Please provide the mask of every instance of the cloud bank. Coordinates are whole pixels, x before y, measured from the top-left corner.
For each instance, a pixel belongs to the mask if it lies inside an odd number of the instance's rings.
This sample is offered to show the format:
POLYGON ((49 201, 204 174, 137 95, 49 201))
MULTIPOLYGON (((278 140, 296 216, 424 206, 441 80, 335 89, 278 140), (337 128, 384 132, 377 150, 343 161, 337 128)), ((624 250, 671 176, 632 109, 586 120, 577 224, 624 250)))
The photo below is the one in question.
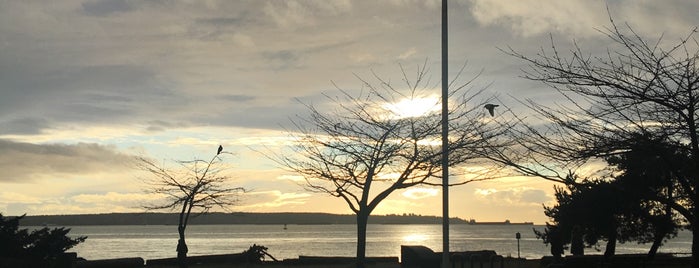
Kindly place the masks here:
POLYGON ((0 177, 0 182, 29 182, 40 178, 63 179, 80 174, 82 175, 94 173, 123 172, 133 160, 133 156, 122 153, 112 146, 107 146, 91 143, 65 144, 36 144, 16 142, 0 139, 0 165, 3 171, 0 177))

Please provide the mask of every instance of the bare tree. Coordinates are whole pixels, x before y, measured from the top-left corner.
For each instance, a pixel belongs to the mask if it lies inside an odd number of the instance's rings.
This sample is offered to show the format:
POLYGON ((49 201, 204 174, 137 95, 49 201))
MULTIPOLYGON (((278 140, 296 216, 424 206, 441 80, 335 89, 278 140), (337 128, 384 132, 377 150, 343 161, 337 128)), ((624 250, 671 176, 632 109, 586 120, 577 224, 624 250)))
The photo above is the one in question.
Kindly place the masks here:
POLYGON ((692 249, 694 262, 693 267, 699 267, 699 205, 699 160, 699 141, 697 130, 699 115, 699 45, 694 38, 696 28, 676 43, 667 45, 662 36, 654 41, 649 41, 638 34, 628 25, 621 30, 611 19, 612 28, 601 32, 613 41, 614 47, 608 48, 606 54, 599 56, 584 51, 576 44, 568 56, 563 56, 553 41, 550 50, 543 50, 535 56, 527 56, 510 49, 505 52, 528 63, 530 68, 525 71, 525 78, 546 83, 559 92, 567 102, 552 106, 547 106, 531 101, 525 103, 536 112, 536 118, 543 122, 537 125, 530 124, 518 134, 519 148, 490 153, 494 159, 515 167, 524 173, 538 176, 555 181, 571 183, 565 178, 575 178, 565 172, 585 166, 589 168, 596 165, 596 176, 611 178, 618 171, 605 165, 603 159, 629 151, 634 144, 634 137, 641 135, 676 146, 676 150, 686 152, 691 164, 673 171, 673 176, 666 177, 676 190, 671 189, 646 198, 667 205, 686 220, 694 234, 692 249))
MULTIPOLYGON (((352 91, 342 89, 336 86, 340 93, 338 97, 326 95, 333 105, 324 110, 306 103, 310 115, 292 121, 296 129, 289 134, 296 140, 293 153, 271 157, 284 167, 302 176, 305 180, 304 187, 310 191, 328 194, 342 199, 356 215, 357 229, 357 265, 362 268, 365 257, 367 224, 369 216, 376 207, 394 191, 418 185, 441 185, 441 166, 441 118, 439 98, 428 98, 438 86, 430 85, 425 64, 417 68, 416 77, 411 81, 401 65, 402 83, 395 85, 373 73, 374 83, 355 75, 361 83, 361 91, 355 95, 352 91), (407 105, 410 112, 400 109, 400 105, 407 105), (425 103, 427 108, 417 113, 425 103)), ((472 90, 471 84, 475 78, 458 85, 452 80, 449 94, 452 101, 449 113, 449 166, 474 164, 487 171, 480 159, 485 146, 505 146, 497 140, 505 131, 507 124, 497 122, 484 107, 485 103, 495 99, 489 97, 478 103, 478 98, 484 89, 472 90)), ((455 170, 451 175, 462 175, 452 181, 454 185, 493 178, 488 172, 461 174, 455 170)))
POLYGON ((165 200, 158 204, 146 205, 145 208, 151 210, 179 210, 177 256, 180 267, 187 267, 186 258, 188 250, 185 238, 185 232, 192 212, 199 214, 206 213, 211 209, 216 207, 227 209, 238 202, 238 196, 246 190, 240 187, 229 187, 227 183, 230 177, 223 174, 221 154, 227 154, 220 145, 217 152, 209 161, 197 159, 189 161, 176 161, 179 166, 179 169, 170 169, 158 164, 151 160, 143 157, 138 157, 138 167, 152 175, 145 180, 149 187, 147 191, 154 194, 165 196, 165 200))

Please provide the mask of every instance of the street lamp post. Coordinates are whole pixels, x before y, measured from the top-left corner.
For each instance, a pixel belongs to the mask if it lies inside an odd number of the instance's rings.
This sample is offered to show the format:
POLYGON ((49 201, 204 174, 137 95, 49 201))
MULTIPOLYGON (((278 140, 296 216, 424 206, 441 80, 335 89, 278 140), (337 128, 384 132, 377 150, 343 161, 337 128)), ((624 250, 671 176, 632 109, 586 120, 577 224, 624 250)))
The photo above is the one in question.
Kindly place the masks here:
POLYGON ((442 197, 443 215, 442 219, 443 227, 443 241, 442 268, 448 268, 450 255, 449 252, 449 205, 448 186, 449 182, 448 159, 449 154, 448 143, 448 58, 448 38, 447 15, 447 0, 442 0, 442 37, 441 41, 442 55, 442 95, 441 99, 442 103, 442 184, 442 197))

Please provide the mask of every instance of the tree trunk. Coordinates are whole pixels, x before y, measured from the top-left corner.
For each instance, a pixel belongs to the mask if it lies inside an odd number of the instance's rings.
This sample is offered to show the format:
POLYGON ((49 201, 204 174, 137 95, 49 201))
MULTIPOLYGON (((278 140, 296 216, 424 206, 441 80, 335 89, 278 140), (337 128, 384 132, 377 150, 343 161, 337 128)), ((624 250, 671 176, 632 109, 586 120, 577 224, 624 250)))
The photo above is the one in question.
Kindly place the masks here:
POLYGON ((651 246, 647 255, 647 258, 651 260, 654 259, 655 256, 662 242, 664 235, 663 233, 662 235, 657 233, 656 232, 653 243, 651 246))
POLYGON ((580 256, 584 255, 584 248, 583 235, 582 231, 580 227, 576 225, 577 226, 574 226, 571 232, 571 245, 570 250, 571 254, 576 256, 580 256))
POLYGON ((357 215, 357 243, 356 258, 357 268, 364 268, 365 263, 366 251, 366 237, 367 239, 366 231, 367 233, 368 214, 361 211, 357 215))
POLYGON ((181 226, 179 227, 178 228, 179 238, 177 246, 177 257, 179 265, 180 268, 187 268, 187 258, 186 260, 188 250, 185 239, 185 228, 181 226))
POLYGON ((670 207, 669 209, 669 205, 666 210, 666 217, 667 222, 662 222, 655 226, 654 227, 654 239, 652 244, 649 250, 647 257, 650 260, 654 259, 656 255, 658 250, 662 244, 664 239, 668 234, 672 227, 665 224, 673 225, 671 216, 672 218, 670 207))
MULTIPOLYGON (((668 233, 674 228, 670 226, 674 225, 672 217, 672 209, 669 204, 665 204, 665 216, 660 223, 654 224, 654 240, 649 250, 647 257, 649 260, 653 260, 656 255, 658 250, 662 244, 663 240, 668 233)), ((672 179, 666 179, 668 184, 666 185, 667 191, 668 200, 673 200, 673 192, 674 192, 672 179)), ((672 172, 670 172, 669 178, 673 178, 672 172)))
POLYGON ((612 258, 615 254, 616 245, 617 241, 617 235, 616 228, 613 228, 613 231, 609 233, 608 241, 606 245, 604 256, 607 258, 612 258))
MULTIPOLYGON (((692 268, 699 268, 699 186, 694 178, 689 180, 692 185, 692 192, 690 196, 690 201, 692 201, 691 218, 690 222, 692 233, 692 249, 691 253, 692 259, 692 268)), ((689 109, 690 113, 688 113, 689 117, 687 121, 691 142, 691 153, 694 165, 693 169, 695 174, 699 168, 699 137, 697 134, 697 130, 696 125, 694 101, 692 100, 690 103, 689 109)))
MULTIPOLYGON (((692 268, 699 268, 699 224, 691 224, 692 236, 692 268)), ((698 215, 697 214, 697 210, 699 210, 695 208, 693 217, 696 219, 698 215)))
MULTIPOLYGON (((699 187, 696 186, 692 189, 694 190, 691 196, 691 200, 694 206, 690 209, 691 213, 690 217, 686 217, 690 223, 690 227, 692 232, 692 244, 691 249, 692 263, 691 268, 699 268, 699 207, 698 203, 699 199, 699 187)), ((699 156, 695 160, 695 171, 699 164, 696 164, 696 161, 699 161, 699 156)), ((694 149, 693 152, 697 152, 694 149)))

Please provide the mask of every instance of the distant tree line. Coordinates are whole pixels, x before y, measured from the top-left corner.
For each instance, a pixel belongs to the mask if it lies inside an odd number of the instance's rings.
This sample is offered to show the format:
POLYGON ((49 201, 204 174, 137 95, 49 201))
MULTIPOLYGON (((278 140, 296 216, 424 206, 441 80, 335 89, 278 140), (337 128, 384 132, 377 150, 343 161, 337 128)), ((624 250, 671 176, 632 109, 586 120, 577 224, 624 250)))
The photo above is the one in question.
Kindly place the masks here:
MULTIPOLYGON (((189 224, 277 224, 281 225, 286 224, 356 224, 356 217, 352 215, 321 213, 246 213, 242 212, 230 213, 216 213, 203 214, 192 218, 189 224)), ((90 225, 174 225, 179 217, 179 213, 109 213, 104 214, 60 215, 49 215, 27 216, 20 223, 25 226, 35 226, 54 225, 67 226, 90 225)), ((369 223, 376 224, 441 224, 441 217, 433 216, 409 215, 377 215, 371 218, 369 223)), ((466 224, 468 221, 458 218, 451 218, 450 222, 457 224, 466 224)))

